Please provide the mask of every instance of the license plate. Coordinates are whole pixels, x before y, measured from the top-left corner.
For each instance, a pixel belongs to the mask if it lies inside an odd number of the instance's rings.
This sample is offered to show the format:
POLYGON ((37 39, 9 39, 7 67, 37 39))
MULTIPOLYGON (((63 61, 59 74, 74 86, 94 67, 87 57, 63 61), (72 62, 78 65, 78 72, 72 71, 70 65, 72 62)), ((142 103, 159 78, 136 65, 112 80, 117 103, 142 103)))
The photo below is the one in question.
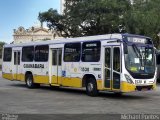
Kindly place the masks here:
POLYGON ((141 80, 135 80, 135 84, 143 84, 143 81, 141 80))
POLYGON ((149 89, 147 88, 142 88, 143 91, 147 91, 149 89))

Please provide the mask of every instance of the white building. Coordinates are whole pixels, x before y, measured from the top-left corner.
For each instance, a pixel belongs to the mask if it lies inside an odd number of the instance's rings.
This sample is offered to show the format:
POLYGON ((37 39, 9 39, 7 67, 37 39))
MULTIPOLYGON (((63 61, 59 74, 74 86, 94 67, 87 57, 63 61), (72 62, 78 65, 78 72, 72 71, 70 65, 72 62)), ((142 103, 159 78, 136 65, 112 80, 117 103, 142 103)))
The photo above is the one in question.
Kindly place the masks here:
POLYGON ((49 30, 46 28, 35 26, 28 29, 25 29, 25 28, 21 26, 22 27, 17 28, 19 29, 14 29, 13 37, 14 39, 14 43, 25 43, 33 41, 39 41, 46 40, 50 40, 61 37, 59 33, 56 31, 49 30))
POLYGON ((60 13, 63 14, 64 9, 64 5, 66 1, 67 0, 60 0, 60 13))

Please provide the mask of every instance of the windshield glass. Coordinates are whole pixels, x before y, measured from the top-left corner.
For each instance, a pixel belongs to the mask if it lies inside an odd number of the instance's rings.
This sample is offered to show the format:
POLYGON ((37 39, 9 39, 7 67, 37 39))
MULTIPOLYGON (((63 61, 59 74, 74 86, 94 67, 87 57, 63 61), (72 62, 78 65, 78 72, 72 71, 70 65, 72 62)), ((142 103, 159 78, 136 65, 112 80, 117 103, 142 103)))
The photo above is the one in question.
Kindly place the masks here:
POLYGON ((142 46, 138 46, 135 44, 131 45, 126 47, 126 48, 128 52, 127 53, 126 55, 125 53, 125 61, 126 67, 130 72, 135 73, 142 73, 146 74, 150 73, 154 73, 155 69, 155 62, 154 55, 154 51, 152 47, 144 46, 146 47, 142 46))

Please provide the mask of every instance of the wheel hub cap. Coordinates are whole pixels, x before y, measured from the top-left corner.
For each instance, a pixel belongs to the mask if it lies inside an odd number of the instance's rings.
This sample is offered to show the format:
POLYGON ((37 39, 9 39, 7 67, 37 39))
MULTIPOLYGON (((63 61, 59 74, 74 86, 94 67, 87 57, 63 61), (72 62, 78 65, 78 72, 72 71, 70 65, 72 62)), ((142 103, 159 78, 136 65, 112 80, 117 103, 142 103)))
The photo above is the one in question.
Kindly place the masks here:
POLYGON ((93 91, 93 84, 92 83, 88 83, 88 89, 89 91, 93 91))

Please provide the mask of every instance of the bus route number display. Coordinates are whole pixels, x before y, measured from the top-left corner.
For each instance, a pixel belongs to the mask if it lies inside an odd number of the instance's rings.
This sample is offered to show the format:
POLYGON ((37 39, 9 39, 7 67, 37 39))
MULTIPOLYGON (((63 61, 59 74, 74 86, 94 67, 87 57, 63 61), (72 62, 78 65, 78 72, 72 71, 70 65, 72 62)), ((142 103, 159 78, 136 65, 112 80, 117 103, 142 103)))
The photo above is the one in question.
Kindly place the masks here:
POLYGON ((127 38, 129 42, 140 43, 144 44, 148 43, 146 38, 142 38, 134 37, 127 37, 127 38))

